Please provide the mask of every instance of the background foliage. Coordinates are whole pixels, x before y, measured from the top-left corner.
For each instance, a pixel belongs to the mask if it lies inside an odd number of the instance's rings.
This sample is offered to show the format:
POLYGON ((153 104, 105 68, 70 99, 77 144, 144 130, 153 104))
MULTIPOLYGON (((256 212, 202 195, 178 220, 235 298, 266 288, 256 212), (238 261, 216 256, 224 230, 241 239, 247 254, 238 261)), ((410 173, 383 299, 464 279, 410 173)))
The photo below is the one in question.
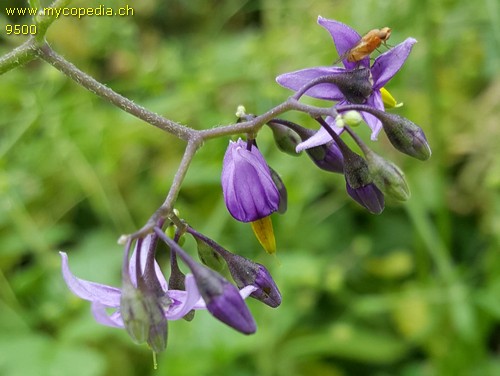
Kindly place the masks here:
MULTIPOLYGON (((43 62, 34 62, 0 77, 0 375, 225 375, 297 376, 302 375, 500 375, 500 125, 500 5, 494 0, 389 1, 185 0, 109 0, 107 6, 131 5, 136 10, 133 17, 60 18, 46 36, 55 50, 99 80, 150 109, 197 129, 233 122, 236 106, 243 103, 250 112, 261 113, 290 95, 273 81, 278 74, 306 67, 331 64, 336 55, 328 33, 315 24, 318 15, 346 22, 361 32, 388 25, 394 29, 390 42, 395 45, 411 35, 419 41, 403 70, 390 83, 389 90, 406 105, 398 111, 422 126, 435 153, 426 164, 395 153, 383 136, 372 146, 405 169, 413 197, 403 205, 389 204, 381 216, 371 216, 345 195, 343 178, 316 169, 305 156, 294 158, 278 153, 267 128, 259 134, 259 144, 270 165, 280 173, 289 190, 289 213, 273 217, 279 250, 277 260, 265 254, 246 225, 232 221, 223 204, 219 179, 227 139, 208 141, 194 161, 176 207, 193 226, 234 251, 268 265, 282 291, 285 303, 275 310, 250 301, 259 329, 256 335, 244 337, 200 311, 193 322, 171 322, 168 349, 159 359, 159 370, 153 372, 150 350, 133 344, 124 331, 98 326, 90 315, 89 304, 74 297, 61 280, 58 250, 68 250, 75 274, 87 279, 118 285, 122 253, 116 238, 139 228, 164 199, 184 146, 181 142, 99 100, 43 62)), ((7 52, 23 40, 4 35, 4 24, 30 20, 6 18, 3 5, 18 6, 20 1, 2 0, 0 52, 7 52)), ((99 0, 77 0, 75 6, 100 6, 99 0)), ((290 118, 314 125, 306 118, 290 114, 290 118)))

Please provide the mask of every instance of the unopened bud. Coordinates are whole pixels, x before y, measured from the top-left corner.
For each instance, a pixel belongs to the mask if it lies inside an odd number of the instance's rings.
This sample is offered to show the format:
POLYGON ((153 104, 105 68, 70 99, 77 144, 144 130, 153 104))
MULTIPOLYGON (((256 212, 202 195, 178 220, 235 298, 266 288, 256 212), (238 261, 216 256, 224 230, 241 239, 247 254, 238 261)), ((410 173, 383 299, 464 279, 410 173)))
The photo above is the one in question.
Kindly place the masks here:
POLYGON ((225 262, 221 255, 220 255, 210 246, 206 243, 200 239, 196 237, 194 237, 197 243, 197 247, 198 255, 203 264, 218 272, 220 272, 224 270, 226 266, 225 262))
POLYGON ((382 193, 374 184, 367 162, 360 156, 349 149, 345 146, 343 151, 344 153, 344 173, 346 181, 346 188, 348 193, 353 199, 372 213, 379 214, 384 210, 384 197, 382 193))
MULTIPOLYGON (((343 156, 337 145, 333 140, 328 143, 306 149, 306 152, 309 157, 319 168, 329 172, 342 173, 343 171, 343 156)), ((316 132, 310 129, 295 125, 294 129, 300 137, 302 141, 306 141, 316 133, 316 132)))
POLYGON ((281 303, 281 295, 277 286, 267 269, 262 265, 258 263, 255 263, 241 256, 232 254, 228 252, 226 259, 228 263, 231 275, 239 288, 241 289, 250 284, 258 289, 250 294, 250 296, 261 301, 267 305, 274 308, 279 306, 281 303))
POLYGON ((379 214, 383 211, 384 207, 384 197, 382 193, 373 183, 362 186, 358 188, 352 188, 347 182, 346 189, 348 193, 353 199, 372 213, 375 214, 379 214))
POLYGON ((235 114, 237 118, 241 118, 245 116, 246 114, 246 110, 244 106, 243 105, 239 105, 238 104, 237 109, 235 114))
POLYGON ((371 150, 370 152, 365 153, 366 160, 372 177, 375 184, 385 195, 401 201, 405 201, 409 199, 410 195, 410 191, 403 173, 400 168, 391 162, 383 158, 371 150))
POLYGON ((345 150, 344 153, 344 173, 346 180, 348 184, 351 188, 356 189, 364 186, 373 182, 368 166, 365 160, 360 156, 354 152, 345 150))
POLYGON ((424 133, 422 129, 414 123, 407 119, 401 116, 380 111, 376 115, 381 121, 385 132, 389 140, 394 147, 401 152, 420 160, 426 160, 430 158, 431 154, 431 150, 424 133))
POLYGON ((215 317, 226 324, 245 334, 253 334, 256 330, 256 324, 237 288, 215 272, 201 265, 191 268, 197 284, 198 289, 206 304, 208 311, 215 317))
POLYGON ((344 124, 349 126, 354 127, 358 126, 363 120, 362 116, 361 115, 358 111, 347 111, 343 113, 342 112, 341 116, 343 120, 344 124))
POLYGON ((394 147, 401 152, 421 160, 426 160, 430 158, 431 154, 431 150, 423 131, 419 126, 407 119, 399 115, 388 113, 370 106, 363 105, 355 106, 349 106, 349 105, 340 110, 353 108, 357 110, 366 112, 374 116, 380 120, 384 130, 389 140, 394 147))
POLYGON ((301 141, 300 136, 294 131, 288 127, 284 125, 274 122, 269 122, 268 125, 272 130, 274 139, 278 149, 285 153, 293 156, 297 156, 301 154, 296 152, 296 147, 301 141))
POLYGON ((316 165, 318 167, 326 171, 338 173, 342 173, 344 168, 343 157, 337 145, 334 141, 331 141, 326 144, 306 149, 306 152, 311 159, 316 165))
POLYGON ((254 262, 242 256, 234 254, 228 251, 211 239, 190 227, 186 230, 193 235, 197 242, 204 242, 223 257, 228 265, 230 273, 238 288, 243 289, 248 286, 253 286, 256 290, 251 293, 250 296, 263 302, 272 307, 278 307, 281 303, 281 295, 277 286, 267 269, 262 265, 254 262))

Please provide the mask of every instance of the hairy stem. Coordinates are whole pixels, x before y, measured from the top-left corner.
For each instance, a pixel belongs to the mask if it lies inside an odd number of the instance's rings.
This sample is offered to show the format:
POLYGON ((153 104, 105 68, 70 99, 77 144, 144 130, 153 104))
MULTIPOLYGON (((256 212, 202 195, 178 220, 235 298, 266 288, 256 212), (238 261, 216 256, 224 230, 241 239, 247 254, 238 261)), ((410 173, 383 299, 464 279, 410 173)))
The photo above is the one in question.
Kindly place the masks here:
POLYGON ((144 226, 138 231, 131 235, 132 238, 139 238, 143 237, 152 231, 155 226, 158 226, 158 221, 169 216, 172 212, 174 208, 174 204, 180 191, 182 183, 185 177, 196 152, 201 145, 202 141, 199 137, 194 139, 197 141, 189 142, 185 150, 184 154, 169 190, 168 194, 164 202, 155 212, 144 226))
POLYGON ((0 57, 0 75, 8 71, 25 64, 26 63, 35 59, 37 56, 36 50, 37 46, 34 37, 30 37, 27 41, 13 50, 6 54, 0 57))
MULTIPOLYGON (((52 23, 56 20, 59 13, 54 10, 63 8, 67 6, 72 0, 56 0, 48 7, 54 11, 52 14, 40 14, 35 16, 34 19, 38 27, 37 33, 34 38, 40 43, 44 42, 45 35, 48 29, 52 23)), ((33 5, 31 1, 29 6, 39 8, 40 12, 42 10, 40 7, 40 2, 36 1, 33 5)))

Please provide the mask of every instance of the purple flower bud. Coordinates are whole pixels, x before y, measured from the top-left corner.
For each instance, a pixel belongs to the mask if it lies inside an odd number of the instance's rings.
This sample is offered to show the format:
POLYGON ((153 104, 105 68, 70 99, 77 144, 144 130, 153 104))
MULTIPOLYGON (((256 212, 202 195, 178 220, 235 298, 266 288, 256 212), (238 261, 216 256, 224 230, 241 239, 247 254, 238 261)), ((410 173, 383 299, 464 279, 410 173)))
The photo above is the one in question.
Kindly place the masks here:
MULTIPOLYGON (((307 154, 317 167, 330 172, 343 173, 343 156, 336 143, 332 141, 329 141, 313 147, 304 147, 300 149, 305 149, 307 154)), ((293 122, 283 121, 292 129, 298 134, 303 142, 316 135, 316 132, 310 129, 301 126, 293 122)))
MULTIPOLYGON (((241 293, 238 289, 217 273, 206 267, 196 262, 176 243, 171 239, 166 236, 160 228, 155 228, 154 232, 170 247, 171 251, 176 253, 186 264, 190 268, 196 284, 198 291, 201 296, 208 311, 216 318, 237 330, 245 334, 253 334, 256 330, 256 324, 248 308, 245 303, 241 293)), ((254 291, 254 287, 250 286, 248 294, 254 291)))
POLYGON ((206 304, 207 310, 216 318, 235 329, 245 334, 253 334, 256 330, 256 324, 249 310, 239 292, 237 288, 215 272, 201 265, 194 267, 190 266, 195 278, 198 289, 206 304))
POLYGON ((352 188, 346 181, 346 188, 348 193, 353 199, 372 213, 375 214, 379 214, 383 211, 384 207, 384 197, 380 190, 373 183, 363 186, 356 188, 352 188))
POLYGON ((225 260, 228 265, 231 276, 239 288, 242 289, 251 285, 257 289, 249 295, 274 308, 281 304, 281 295, 278 288, 267 269, 262 265, 254 262, 242 256, 231 253, 211 239, 195 230, 191 227, 187 227, 187 232, 191 233, 197 242, 202 242, 218 253, 225 260))
POLYGON ((252 222, 265 217, 278 210, 280 203, 280 194, 272 177, 270 170, 261 153, 255 145, 251 145, 250 150, 247 147, 247 143, 240 139, 236 142, 231 141, 224 157, 222 173, 222 184, 224 199, 229 212, 237 220, 243 222, 252 222))
POLYGON ((231 256, 226 257, 231 275, 239 288, 242 288, 249 285, 253 285, 258 289, 249 295, 271 307, 276 308, 281 304, 281 294, 276 284, 267 269, 262 265, 258 263, 255 263, 239 255, 230 254, 231 256))
POLYGON ((307 154, 318 167, 329 172, 342 173, 344 168, 343 157, 336 143, 331 141, 326 144, 306 149, 307 154))
POLYGON ((370 173, 369 168, 365 160, 360 156, 352 151, 344 144, 342 144, 345 164, 344 172, 346 181, 346 188, 348 193, 354 200, 374 214, 380 214, 384 208, 384 197, 381 191, 373 184, 373 180, 370 173))
POLYGON ((431 154, 431 150, 424 133, 420 127, 406 118, 396 114, 392 114, 369 106, 359 105, 353 106, 342 106, 339 110, 345 110, 352 109, 369 113, 378 119, 382 124, 383 129, 392 145, 401 152, 421 160, 426 160, 430 158, 431 154))
POLYGON ((424 133, 422 129, 414 123, 399 115, 382 112, 376 116, 381 120, 384 131, 392 145, 398 150, 408 155, 423 161, 429 159, 431 155, 431 150, 424 133))

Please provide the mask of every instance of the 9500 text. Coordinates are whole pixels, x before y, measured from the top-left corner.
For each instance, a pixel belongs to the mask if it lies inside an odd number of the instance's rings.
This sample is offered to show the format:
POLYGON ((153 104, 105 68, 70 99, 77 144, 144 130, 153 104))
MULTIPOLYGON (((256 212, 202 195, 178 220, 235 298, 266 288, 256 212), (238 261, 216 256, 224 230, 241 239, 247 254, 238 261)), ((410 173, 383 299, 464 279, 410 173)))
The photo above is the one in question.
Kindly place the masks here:
POLYGON ((33 25, 16 25, 8 24, 5 26, 6 34, 9 35, 35 35, 37 32, 37 25, 31 24, 33 25))

